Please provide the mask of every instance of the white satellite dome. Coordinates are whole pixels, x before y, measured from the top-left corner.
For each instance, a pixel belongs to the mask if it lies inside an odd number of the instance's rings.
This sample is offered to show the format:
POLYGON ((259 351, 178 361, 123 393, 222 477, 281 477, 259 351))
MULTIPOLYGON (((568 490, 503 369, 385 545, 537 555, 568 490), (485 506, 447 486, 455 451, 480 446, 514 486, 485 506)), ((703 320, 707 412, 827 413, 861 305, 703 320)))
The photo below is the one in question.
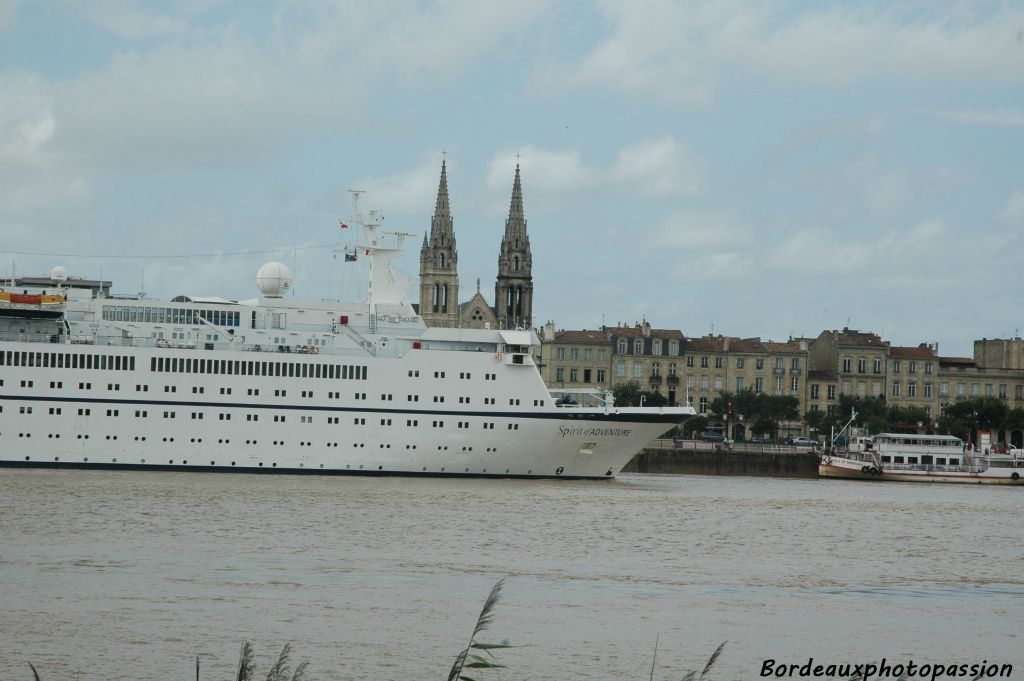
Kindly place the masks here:
POLYGON ((257 285, 260 292, 267 298, 279 298, 283 296, 292 288, 293 278, 291 273, 287 266, 279 262, 270 262, 263 265, 257 273, 257 285))
POLYGON ((68 278, 68 273, 66 269, 62 266, 59 265, 52 268, 50 274, 50 278, 55 281, 66 281, 68 278))

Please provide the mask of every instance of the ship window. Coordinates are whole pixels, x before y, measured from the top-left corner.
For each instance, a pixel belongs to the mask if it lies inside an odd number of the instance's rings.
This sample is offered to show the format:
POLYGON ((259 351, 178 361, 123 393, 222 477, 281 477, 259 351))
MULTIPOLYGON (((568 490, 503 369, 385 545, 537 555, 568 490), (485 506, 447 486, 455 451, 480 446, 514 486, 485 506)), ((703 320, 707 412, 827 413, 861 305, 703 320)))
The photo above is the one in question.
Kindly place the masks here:
POLYGON ((949 461, 950 465, 959 465, 959 459, 953 458, 952 457, 949 461))
POLYGON ((894 456, 893 458, 893 462, 896 463, 904 463, 904 457, 902 456, 894 456))
POLYGON ((348 379, 348 365, 343 365, 342 368, 342 378, 344 379, 348 379))
POLYGON ((918 457, 907 457, 907 462, 910 464, 917 464, 918 462, 918 457))

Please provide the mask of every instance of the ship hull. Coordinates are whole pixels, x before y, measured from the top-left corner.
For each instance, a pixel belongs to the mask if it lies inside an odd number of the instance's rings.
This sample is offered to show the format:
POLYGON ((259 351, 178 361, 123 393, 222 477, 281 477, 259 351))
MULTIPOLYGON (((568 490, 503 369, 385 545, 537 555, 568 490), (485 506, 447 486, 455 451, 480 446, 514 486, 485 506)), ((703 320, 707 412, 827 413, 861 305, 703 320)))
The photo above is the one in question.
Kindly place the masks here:
POLYGON ((614 477, 646 444, 689 416, 683 409, 584 409, 555 407, 534 366, 509 363, 507 358, 484 352, 412 351, 400 357, 343 357, 245 352, 205 352, 192 349, 82 346, 39 343, 1 343, 0 466, 13 467, 298 474, 601 479, 614 477), (289 365, 281 376, 237 374, 252 368, 254 362, 289 365), (192 371, 200 357, 234 373, 209 374, 192 371), (87 362, 69 355, 94 355, 87 362), (33 366, 23 365, 30 352, 33 366))

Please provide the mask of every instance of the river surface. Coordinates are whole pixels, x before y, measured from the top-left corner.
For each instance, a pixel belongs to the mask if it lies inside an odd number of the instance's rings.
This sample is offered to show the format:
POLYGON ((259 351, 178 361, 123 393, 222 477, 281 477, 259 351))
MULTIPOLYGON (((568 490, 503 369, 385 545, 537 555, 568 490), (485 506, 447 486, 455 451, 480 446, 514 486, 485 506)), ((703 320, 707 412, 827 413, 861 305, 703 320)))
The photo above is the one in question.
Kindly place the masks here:
POLYGON ((45 681, 194 680, 197 655, 203 679, 233 679, 241 641, 252 641, 260 680, 285 642, 292 642, 295 661, 310 660, 307 681, 353 679, 445 679, 454 656, 466 643, 488 592, 499 579, 507 580, 491 626, 480 639, 523 646, 497 652, 507 669, 473 670, 476 679, 650 679, 680 679, 688 669, 700 669, 719 643, 729 641, 708 679, 756 679, 766 658, 790 663, 903 661, 1012 663, 1015 677, 1024 679, 1024 488, 733 477, 624 475, 614 482, 509 481, 134 472, 0 470, 0 680, 31 681, 30 660, 45 681))

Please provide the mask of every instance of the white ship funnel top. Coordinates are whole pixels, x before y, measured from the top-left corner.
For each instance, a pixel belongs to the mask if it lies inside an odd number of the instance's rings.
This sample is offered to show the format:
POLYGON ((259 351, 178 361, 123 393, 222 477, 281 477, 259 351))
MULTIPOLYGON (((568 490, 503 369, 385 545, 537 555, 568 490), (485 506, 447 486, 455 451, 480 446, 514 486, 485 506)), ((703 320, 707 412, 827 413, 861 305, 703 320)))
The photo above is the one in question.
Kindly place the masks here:
POLYGON ((287 266, 279 262, 270 262, 263 265, 257 273, 257 285, 260 292, 267 298, 281 298, 292 288, 293 278, 291 273, 287 266))
POLYGON ((61 265, 57 265, 51 269, 50 278, 55 281, 65 281, 69 278, 67 270, 61 265))

